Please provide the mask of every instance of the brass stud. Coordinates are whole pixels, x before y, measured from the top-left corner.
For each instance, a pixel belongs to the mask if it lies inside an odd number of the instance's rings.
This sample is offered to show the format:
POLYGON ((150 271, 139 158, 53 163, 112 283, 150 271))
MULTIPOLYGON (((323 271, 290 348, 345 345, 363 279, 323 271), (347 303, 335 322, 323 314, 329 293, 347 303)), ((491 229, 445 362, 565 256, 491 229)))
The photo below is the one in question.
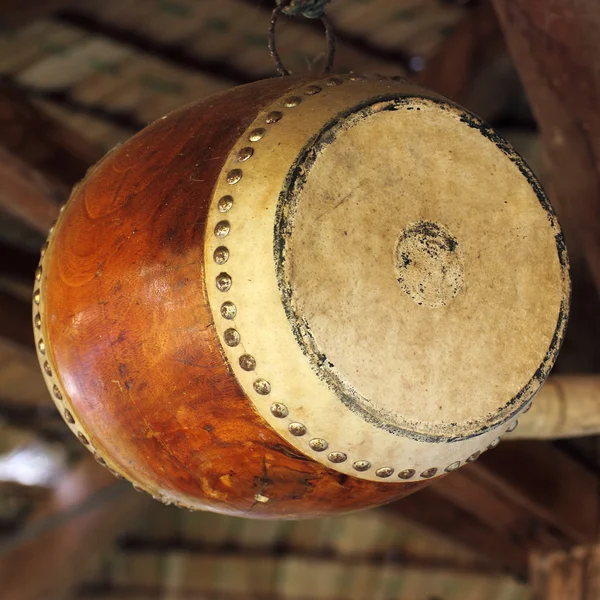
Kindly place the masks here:
POLYGON ((93 455, 96 461, 100 464, 104 466, 106 466, 106 462, 99 454, 95 453, 93 455))
POLYGON ((438 471, 437 468, 429 468, 421 473, 421 477, 426 479, 431 478, 436 475, 437 471, 438 471))
POLYGON ((253 371, 256 367, 256 361, 254 357, 248 354, 243 354, 239 359, 239 364, 242 369, 246 371, 253 371))
POLYGON ((223 272, 218 275, 216 279, 216 285, 218 290, 223 292, 227 292, 231 288, 232 282, 231 276, 228 274, 223 272))
POLYGON ((214 229, 214 233, 216 237, 221 239, 227 236, 230 232, 230 223, 224 219, 223 221, 219 221, 216 225, 214 229))
POLYGON ((238 153, 237 158, 239 162, 243 162, 247 160, 252 157, 254 153, 254 149, 251 147, 243 147, 245 148, 240 149, 238 153))
POLYGON ((413 469, 405 469, 398 473, 398 478, 406 480, 410 479, 415 476, 416 471, 413 469))
POLYGON ((523 410, 523 414, 525 414, 529 412, 531 410, 532 406, 532 401, 530 401, 525 407, 523 410))
POLYGON ((474 462, 478 459, 481 454, 481 452, 479 451, 477 451, 466 459, 466 461, 470 463, 474 462))
POLYGON ((289 412, 286 406, 278 402, 276 402, 271 405, 270 410, 273 415, 278 418, 284 418, 288 416, 289 412))
POLYGON ((376 476, 380 478, 387 478, 391 476, 394 472, 394 469, 391 467, 383 467, 376 470, 376 476))
POLYGON ((224 246, 219 246, 221 247, 216 248, 214 252, 213 257, 215 263, 221 265, 226 263, 229 257, 229 252, 228 248, 224 246))
POLYGON ((328 86, 337 86, 342 85, 343 81, 341 78, 337 77, 331 77, 324 83, 328 86))
POLYGON ((228 301, 221 304, 220 312, 222 317, 228 320, 233 320, 237 313, 237 308, 232 302, 228 301))
POLYGON ((137 492, 140 493, 145 493, 143 489, 137 485, 136 484, 132 484, 133 489, 137 492))
POLYGON ((346 454, 342 452, 335 451, 328 454, 328 458, 330 462, 335 463, 341 463, 346 461, 347 460, 347 456, 346 454))
MULTIPOLYGON (((59 210, 60 213, 63 213, 66 208, 67 204, 66 202, 60 205, 59 210)), ((78 184, 77 187, 79 187, 78 184)))
POLYGON ((49 246, 49 244, 48 242, 44 242, 40 249, 40 256, 43 258, 49 246))
POLYGON ((314 85, 310 85, 305 88, 304 93, 307 95, 314 95, 319 93, 323 90, 320 86, 314 85))
POLYGON ((36 305, 39 305, 40 303, 40 298, 41 296, 39 288, 34 291, 33 299, 36 305))
POLYGON ((256 392, 261 395, 268 395, 271 391, 271 386, 269 382, 263 379, 259 379, 254 382, 253 386, 256 392))
POLYGON ((325 451, 328 447, 328 442, 321 438, 315 438, 311 440, 310 440, 309 444, 310 448, 314 451, 319 452, 325 451))
POLYGON ((500 441, 500 437, 497 437, 489 444, 488 449, 489 450, 496 448, 499 445, 500 441))
POLYGON ((37 267, 35 273, 35 280, 39 282, 41 280, 42 274, 42 267, 41 265, 37 267))
POLYGON ((223 213, 228 212, 232 208, 234 201, 233 197, 230 195, 225 195, 219 199, 218 204, 218 210, 223 213))
POLYGON ((75 421, 70 411, 69 410, 65 410, 64 413, 64 417, 66 422, 70 424, 74 424, 76 422, 75 421))
POLYGON ((123 480, 124 478, 123 476, 112 469, 108 467, 107 466, 107 470, 116 478, 120 480, 123 480))
POLYGON ((63 398, 63 397, 57 385, 54 385, 53 388, 53 394, 58 400, 62 400, 63 398))
POLYGON ((367 79, 364 76, 353 73, 351 73, 348 77, 349 80, 352 81, 364 81, 367 79))
POLYGON ((228 328, 230 329, 225 330, 224 335, 223 333, 225 342, 228 346, 233 347, 237 346, 240 342, 240 335, 238 331, 232 328, 228 328))
POLYGON ((518 420, 515 420, 514 423, 513 423, 507 428, 506 433, 510 433, 516 429, 518 425, 518 420))
POLYGON ((369 461, 364 460, 360 460, 353 463, 353 467, 356 471, 363 472, 364 472, 370 469, 372 465, 369 461))
POLYGON ((81 443, 87 446, 88 444, 89 446, 89 442, 88 440, 83 433, 79 432, 77 432, 77 437, 81 443))
POLYGON ((449 473, 450 473, 457 470, 461 465, 461 463, 460 461, 456 461, 445 468, 445 471, 449 473))
POLYGON ((305 426, 302 424, 297 422, 293 422, 289 424, 288 429, 291 434, 297 437, 300 437, 306 434, 307 430, 305 426))
POLYGON ((240 169, 232 169, 227 175, 226 180, 228 184, 233 185, 237 184, 242 178, 243 176, 243 171, 240 169))
POLYGON ((265 121, 266 123, 271 124, 277 123, 283 117, 283 113, 279 111, 272 111, 266 116, 265 121))
POLYGON ((251 132, 249 136, 249 140, 252 142, 256 142, 262 139, 266 133, 266 129, 262 128, 256 128, 251 132))
POLYGON ((38 347, 39 351, 43 354, 45 354, 46 350, 44 341, 42 340, 44 339, 40 339, 38 342, 38 347))
POLYGON ((41 316, 38 312, 34 318, 34 322, 35 326, 37 329, 41 329, 41 316))
POLYGON ((54 220, 51 224, 49 230, 49 234, 52 234, 56 226, 57 222, 57 220, 54 220))
POLYGON ((284 102, 284 106, 287 108, 292 108, 298 106, 302 101, 301 97, 296 96, 292 96, 287 98, 284 102))
POLYGON ((43 366, 44 371, 48 377, 52 377, 52 371, 50 366, 48 362, 46 361, 43 366))

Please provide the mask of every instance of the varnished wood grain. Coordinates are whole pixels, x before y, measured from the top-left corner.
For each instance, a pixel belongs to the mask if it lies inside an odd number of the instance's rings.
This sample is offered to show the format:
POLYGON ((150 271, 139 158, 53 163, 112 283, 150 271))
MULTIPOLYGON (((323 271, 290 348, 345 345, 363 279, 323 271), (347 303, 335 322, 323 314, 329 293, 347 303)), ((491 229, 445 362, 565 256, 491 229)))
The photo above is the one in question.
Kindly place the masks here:
POLYGON ((44 277, 48 347, 60 379, 91 439, 92 445, 118 465, 119 470, 142 488, 188 506, 256 517, 300 517, 355 510, 381 504, 419 489, 428 483, 374 483, 340 474, 299 453, 267 426, 254 410, 223 360, 207 303, 203 269, 203 243, 207 213, 214 185, 231 147, 261 109, 301 80, 289 78, 251 84, 180 110, 146 129, 93 168, 75 193, 53 236, 44 277), (268 498, 267 502, 256 501, 256 495, 268 498))

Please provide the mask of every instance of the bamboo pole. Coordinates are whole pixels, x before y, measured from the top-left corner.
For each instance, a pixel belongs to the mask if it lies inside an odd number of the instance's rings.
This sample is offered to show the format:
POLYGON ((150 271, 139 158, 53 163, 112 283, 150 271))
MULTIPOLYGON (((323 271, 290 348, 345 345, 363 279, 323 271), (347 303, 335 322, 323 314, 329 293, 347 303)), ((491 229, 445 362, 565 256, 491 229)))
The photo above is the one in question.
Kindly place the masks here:
POLYGON ((592 375, 557 375, 549 378, 534 400, 531 410, 519 419, 519 426, 511 433, 507 435, 507 439, 553 439, 588 436, 600 434, 600 376, 592 375))

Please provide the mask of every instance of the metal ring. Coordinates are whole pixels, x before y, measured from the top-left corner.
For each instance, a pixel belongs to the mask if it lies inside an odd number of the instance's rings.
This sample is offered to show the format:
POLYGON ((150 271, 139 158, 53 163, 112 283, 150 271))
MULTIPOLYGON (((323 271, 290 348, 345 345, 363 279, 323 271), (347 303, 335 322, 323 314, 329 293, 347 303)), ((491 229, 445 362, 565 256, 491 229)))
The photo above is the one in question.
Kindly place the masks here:
MULTIPOLYGON (((269 37, 268 42, 270 53, 276 65, 277 70, 281 76, 288 76, 292 74, 283 64, 276 47, 275 36, 275 29, 277 21, 280 15, 284 14, 281 7, 276 7, 273 12, 269 29, 269 37)), ((335 36, 332 24, 327 17, 323 14, 320 18, 325 28, 326 38, 328 45, 328 49, 327 62, 323 72, 327 74, 331 72, 335 57, 335 36)))

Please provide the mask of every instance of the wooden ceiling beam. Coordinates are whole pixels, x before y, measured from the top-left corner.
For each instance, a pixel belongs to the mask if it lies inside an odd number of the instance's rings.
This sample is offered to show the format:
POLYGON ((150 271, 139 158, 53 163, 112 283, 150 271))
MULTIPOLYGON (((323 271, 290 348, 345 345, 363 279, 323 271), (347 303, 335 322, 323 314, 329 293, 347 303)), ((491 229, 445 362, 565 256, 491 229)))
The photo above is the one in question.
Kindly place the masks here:
POLYGON ((517 505, 529 510, 540 523, 546 523, 549 530, 553 529, 571 545, 595 542, 599 530, 600 518, 600 483, 598 474, 592 472, 547 442, 529 441, 504 442, 496 449, 487 453, 477 462, 464 469, 479 480, 482 486, 499 493, 504 492, 517 505))
POLYGON ((89 454, 57 483, 50 496, 31 517, 24 530, 14 537, 0 543, 0 580, 2 584, 2 597, 12 600, 48 600, 66 597, 66 591, 85 574, 85 568, 94 557, 110 546, 117 536, 125 530, 133 515, 145 506, 146 498, 135 492, 128 483, 118 481, 105 469, 98 465, 89 454))
POLYGON ((494 56, 505 53, 502 36, 497 19, 491 6, 487 1, 473 7, 452 33, 439 47, 434 57, 427 62, 423 71, 414 76, 417 82, 459 103, 465 102, 477 77, 494 56))
POLYGON ((567 551, 559 551, 548 553, 537 552, 532 554, 530 565, 530 584, 532 600, 595 600, 600 598, 600 545, 573 548, 567 551))
POLYGON ((232 85, 240 85, 251 82, 256 79, 244 69, 240 69, 228 62, 214 59, 203 58, 190 52, 183 45, 165 43, 152 38, 142 33, 107 22, 80 12, 74 7, 70 10, 63 10, 57 16, 62 22, 78 28, 92 35, 98 35, 120 43, 133 47, 147 55, 152 56, 190 70, 201 72, 216 79, 228 82, 232 85))
POLYGON ((88 168, 102 157, 103 152, 81 135, 43 113, 33 105, 28 94, 4 82, 0 82, 0 143, 16 157, 37 171, 55 186, 62 186, 69 189, 84 176, 88 168))
POLYGON ((600 111, 600 80, 597 75, 600 68, 600 13, 597 0, 554 0, 550 3, 545 0, 492 0, 507 42, 542 134, 549 170, 549 191, 563 209, 575 230, 583 249, 598 290, 600 290, 600 111))
POLYGON ((33 274, 39 262, 39 256, 16 247, 7 244, 0 240, 0 256, 3 260, 0 264, 0 279, 9 279, 21 283, 32 285, 33 279, 33 274))
POLYGON ((59 204, 67 199, 72 186, 84 176, 88 168, 102 156, 102 152, 84 138, 43 113, 32 104, 25 93, 2 82, 0 86, 0 209, 17 218, 45 236, 53 220, 57 217, 59 204))
POLYGON ((29 21, 44 17, 60 9, 74 4, 76 0, 0 0, 0 27, 17 27, 25 24, 29 21))
POLYGON ((548 551, 595 541, 598 534, 600 498, 598 477, 547 442, 505 442, 476 461, 435 482, 426 490, 392 504, 386 508, 395 514, 415 522, 476 552, 481 556, 521 577, 526 576, 528 555, 534 549, 548 551))
POLYGON ((38 172, 5 148, 0 146, 0 208, 7 213, 17 218, 39 232, 45 235, 58 215, 60 203, 66 200, 68 196, 68 190, 66 186, 52 184, 38 172))
POLYGON ((480 557, 522 579, 527 577, 527 550, 508 536, 495 531, 474 514, 458 506, 437 492, 433 486, 382 508, 395 516, 411 521, 424 528, 477 553, 480 557))
POLYGON ((34 355, 34 343, 32 319, 30 304, 0 289, 0 342, 7 343, 21 351, 32 356, 34 355))

